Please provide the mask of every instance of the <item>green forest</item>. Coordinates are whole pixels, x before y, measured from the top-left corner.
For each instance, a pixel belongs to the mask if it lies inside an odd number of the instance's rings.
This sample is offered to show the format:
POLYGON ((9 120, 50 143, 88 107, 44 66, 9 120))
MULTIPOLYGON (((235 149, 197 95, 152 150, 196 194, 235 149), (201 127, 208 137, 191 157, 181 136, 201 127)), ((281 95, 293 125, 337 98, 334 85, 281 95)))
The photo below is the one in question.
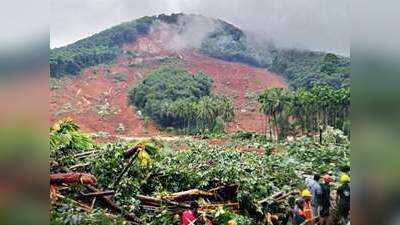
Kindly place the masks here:
POLYGON ((300 88, 310 89, 315 86, 321 85, 325 86, 328 85, 337 89, 350 86, 350 62, 349 58, 344 57, 329 53, 313 52, 302 50, 297 50, 294 49, 290 50, 282 50, 275 52, 274 58, 271 66, 269 67, 271 71, 275 72, 283 76, 293 88, 297 89, 300 88))
POLYGON ((151 72, 141 83, 133 87, 128 90, 128 100, 130 104, 143 111, 144 114, 154 120, 162 127, 171 127, 180 129, 190 133, 203 132, 221 132, 224 128, 224 123, 232 120, 234 116, 234 107, 232 101, 228 98, 224 96, 216 96, 211 94, 212 80, 210 76, 200 72, 193 75, 184 70, 168 67, 164 67, 151 72))

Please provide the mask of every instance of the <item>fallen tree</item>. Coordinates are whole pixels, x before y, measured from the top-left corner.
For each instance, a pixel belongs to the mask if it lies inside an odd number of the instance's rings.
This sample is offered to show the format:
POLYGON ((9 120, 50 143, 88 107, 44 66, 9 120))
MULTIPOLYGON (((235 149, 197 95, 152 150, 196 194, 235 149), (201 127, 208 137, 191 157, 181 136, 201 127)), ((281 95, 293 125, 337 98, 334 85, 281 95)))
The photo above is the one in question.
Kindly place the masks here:
POLYGON ((52 185, 71 184, 75 184, 79 183, 91 185, 95 185, 97 182, 96 178, 91 174, 87 173, 76 173, 72 172, 70 173, 64 173, 50 174, 50 184, 52 185))
MULTIPOLYGON (((188 151, 168 151, 154 150, 162 147, 161 143, 150 141, 113 143, 99 146, 94 154, 88 154, 86 158, 78 154, 79 158, 55 157, 51 159, 51 170, 50 181, 54 199, 51 203, 52 220, 62 221, 79 218, 78 224, 97 224, 104 220, 113 221, 108 224, 124 224, 116 222, 122 220, 137 224, 175 225, 179 220, 182 211, 188 208, 192 200, 199 202, 201 212, 213 224, 226 224, 231 219, 242 225, 284 224, 287 220, 294 200, 298 195, 297 189, 303 186, 304 178, 298 174, 305 172, 320 171, 332 171, 337 174, 341 165, 348 163, 348 159, 342 155, 349 155, 348 146, 335 143, 328 146, 319 145, 317 140, 306 138, 290 143, 274 144, 262 141, 260 137, 256 136, 252 139, 240 140, 241 145, 263 146, 265 154, 227 150, 223 147, 208 144, 207 139, 184 140, 188 151), (278 154, 269 154, 271 149, 281 149, 278 154), (70 169, 82 172, 71 173, 70 169), (306 158, 310 163, 303 163, 306 158), (97 215, 99 220, 92 220, 97 215), (83 212, 78 217, 74 215, 83 212)), ((84 148, 77 152, 85 153, 84 148)), ((237 148, 234 144, 228 148, 237 148)), ((175 145, 169 145, 173 150, 175 145)))

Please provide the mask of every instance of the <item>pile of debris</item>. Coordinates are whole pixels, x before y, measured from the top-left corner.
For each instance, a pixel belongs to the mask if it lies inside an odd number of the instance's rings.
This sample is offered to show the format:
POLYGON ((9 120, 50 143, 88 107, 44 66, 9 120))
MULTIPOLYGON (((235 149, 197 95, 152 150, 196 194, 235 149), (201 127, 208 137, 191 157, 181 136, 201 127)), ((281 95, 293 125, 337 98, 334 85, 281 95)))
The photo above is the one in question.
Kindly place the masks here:
MULTIPOLYGON (((140 201, 139 210, 147 212, 151 214, 157 214, 164 210, 168 210, 174 215, 180 215, 186 209, 190 208, 190 202, 195 201, 200 203, 199 212, 210 222, 207 224, 216 224, 213 212, 220 208, 228 209, 232 212, 239 214, 245 212, 258 218, 257 220, 265 221, 265 224, 274 224, 273 221, 284 220, 287 212, 271 209, 271 206, 276 206, 287 202, 287 198, 297 194, 297 192, 287 193, 280 192, 269 197, 258 201, 238 201, 239 184, 226 184, 208 190, 192 189, 176 193, 172 193, 157 197, 142 195, 132 196, 140 201)), ((134 213, 126 213, 125 208, 117 204, 114 199, 115 195, 118 191, 121 180, 137 158, 142 158, 146 148, 143 144, 139 144, 124 152, 123 156, 126 162, 122 171, 116 176, 114 181, 108 189, 102 189, 97 187, 97 181, 96 177, 89 173, 79 172, 72 172, 56 173, 50 174, 50 198, 53 203, 63 199, 70 198, 70 200, 85 211, 90 212, 96 207, 102 207, 111 213, 107 215, 111 217, 119 216, 134 224, 146 224, 134 213), (81 187, 78 192, 74 185, 80 185, 81 187)), ((76 154, 77 157, 85 157, 96 153, 93 151, 76 154)), ((73 171, 77 168, 84 168, 88 164, 78 164, 71 167, 73 171)), ((52 164, 52 166, 57 166, 57 164, 52 164)))

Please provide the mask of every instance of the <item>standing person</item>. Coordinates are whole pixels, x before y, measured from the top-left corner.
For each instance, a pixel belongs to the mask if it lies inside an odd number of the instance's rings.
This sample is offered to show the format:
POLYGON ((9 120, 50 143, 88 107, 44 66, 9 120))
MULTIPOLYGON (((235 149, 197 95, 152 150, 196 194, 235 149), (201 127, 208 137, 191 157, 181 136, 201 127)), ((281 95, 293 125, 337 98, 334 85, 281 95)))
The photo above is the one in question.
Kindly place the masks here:
POLYGON ((341 224, 345 224, 349 221, 350 201, 350 184, 349 186, 350 180, 350 176, 346 174, 344 174, 340 177, 340 181, 341 185, 338 189, 337 192, 338 211, 340 218, 340 222, 341 224))
POLYGON ((307 189, 306 189, 302 191, 301 196, 304 201, 304 206, 303 211, 304 213, 304 217, 307 222, 308 225, 313 225, 314 223, 314 217, 315 217, 313 213, 312 202, 312 193, 307 189))
POLYGON ((321 194, 321 187, 319 182, 320 178, 320 176, 319 174, 315 174, 313 177, 313 179, 307 178, 306 180, 306 184, 310 191, 311 191, 312 195, 311 204, 312 202, 313 213, 314 217, 318 217, 318 209, 320 204, 321 194))
POLYGON ((196 201, 192 201, 190 204, 190 209, 185 210, 182 214, 181 221, 181 225, 194 225, 195 221, 196 221, 197 213, 199 206, 197 202, 196 201))
POLYGON ((333 179, 330 175, 326 174, 323 178, 323 182, 321 185, 321 199, 320 218, 321 218, 320 223, 322 225, 326 225, 329 214, 330 206, 331 206, 330 197, 331 191, 330 187, 332 181, 333 183, 333 179))
POLYGON ((305 218, 304 208, 305 204, 305 200, 304 199, 301 199, 297 200, 295 205, 293 209, 292 224, 295 225, 299 225, 303 223, 306 219, 305 218))

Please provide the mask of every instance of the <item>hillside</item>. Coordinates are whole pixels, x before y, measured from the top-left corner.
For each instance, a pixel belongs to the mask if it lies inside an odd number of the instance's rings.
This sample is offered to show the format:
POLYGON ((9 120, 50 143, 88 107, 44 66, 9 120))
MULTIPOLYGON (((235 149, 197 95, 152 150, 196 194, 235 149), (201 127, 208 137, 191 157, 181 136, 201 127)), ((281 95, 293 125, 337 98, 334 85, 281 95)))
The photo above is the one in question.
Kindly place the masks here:
POLYGON ((235 107, 235 119, 226 125, 227 132, 242 130, 261 132, 265 132, 264 116, 258 111, 257 94, 267 87, 287 87, 288 84, 295 88, 309 88, 315 84, 327 84, 337 87, 349 85, 349 59, 331 54, 296 50, 279 49, 271 44, 255 40, 238 28, 223 21, 196 15, 173 14, 142 18, 116 26, 67 46, 50 50, 51 123, 65 117, 70 117, 77 121, 88 132, 104 132, 128 136, 133 135, 151 135, 162 134, 155 124, 135 108, 127 105, 127 91, 128 87, 139 83, 153 70, 163 66, 170 66, 185 69, 194 74, 200 71, 210 75, 214 81, 212 88, 213 94, 223 94, 233 99, 235 107))
POLYGON ((145 17, 118 25, 94 35, 64 47, 50 50, 50 76, 57 77, 67 74, 78 75, 83 69, 103 63, 110 63, 125 54, 122 47, 152 33, 154 29, 167 28, 170 32, 169 40, 163 39, 166 48, 172 50, 181 50, 186 48, 195 49, 208 56, 229 61, 245 63, 256 67, 267 68, 284 76, 287 81, 295 88, 309 88, 315 84, 327 84, 335 87, 348 86, 350 82, 350 58, 327 53, 295 49, 287 49, 281 48, 268 41, 268 37, 258 37, 246 33, 233 25, 218 19, 208 18, 200 15, 184 14, 165 15, 164 14, 157 16, 145 17))

